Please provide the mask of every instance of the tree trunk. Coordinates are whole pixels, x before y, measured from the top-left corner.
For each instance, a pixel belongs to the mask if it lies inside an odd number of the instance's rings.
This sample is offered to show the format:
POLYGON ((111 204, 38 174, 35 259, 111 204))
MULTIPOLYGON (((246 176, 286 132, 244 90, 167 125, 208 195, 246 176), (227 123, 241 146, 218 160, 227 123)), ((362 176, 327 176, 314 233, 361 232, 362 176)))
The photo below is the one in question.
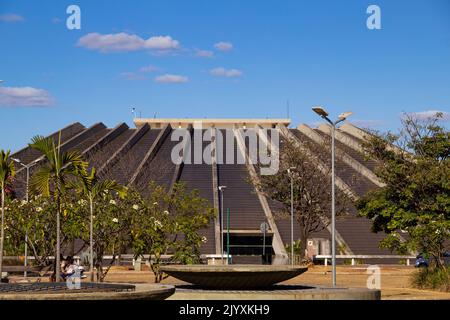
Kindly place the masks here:
POLYGON ((60 248, 60 199, 58 194, 57 197, 57 224, 56 228, 57 234, 56 248, 55 265, 55 282, 60 282, 60 270, 61 266, 60 253, 61 255, 60 248))
POLYGON ((90 199, 90 279, 92 283, 94 280, 94 266, 93 247, 93 200, 91 196, 90 199))
POLYGON ((300 236, 300 264, 305 258, 305 253, 307 246, 307 241, 308 235, 304 232, 301 229, 300 236))
POLYGON ((5 193, 4 186, 2 183, 1 190, 1 226, 0 245, 0 283, 1 281, 2 274, 3 268, 3 258, 4 238, 4 209, 5 193))

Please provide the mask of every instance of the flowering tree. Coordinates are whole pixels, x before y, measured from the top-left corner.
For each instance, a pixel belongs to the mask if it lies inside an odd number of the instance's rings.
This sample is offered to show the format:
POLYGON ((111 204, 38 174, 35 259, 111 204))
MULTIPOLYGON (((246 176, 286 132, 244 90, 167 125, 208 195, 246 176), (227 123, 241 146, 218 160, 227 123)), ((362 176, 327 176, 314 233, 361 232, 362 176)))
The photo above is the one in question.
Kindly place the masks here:
POLYGON ((92 234, 90 228, 90 204, 88 200, 81 199, 77 202, 76 211, 78 215, 84 222, 81 232, 80 238, 84 241, 86 246, 90 245, 91 235, 93 240, 93 263, 97 271, 97 281, 102 282, 113 264, 116 260, 117 255, 128 247, 131 241, 130 233, 131 229, 131 222, 136 211, 140 203, 140 195, 133 192, 124 192, 119 194, 112 190, 104 189, 96 198, 94 202, 96 210, 96 214, 92 216, 92 234), (112 258, 105 268, 103 256, 107 254, 112 254, 112 258))
MULTIPOLYGON (((54 217, 54 213, 56 209, 56 203, 45 197, 38 195, 36 196, 31 196, 28 202, 24 200, 15 199, 9 200, 7 204, 10 212, 5 221, 8 232, 6 246, 9 252, 19 255, 23 253, 25 234, 28 234, 27 243, 30 250, 35 259, 33 263, 37 266, 44 267, 51 265, 49 257, 54 254, 54 248, 56 244, 56 223, 54 217)), ((83 227, 84 222, 76 212, 74 203, 75 199, 70 195, 66 195, 61 207, 62 216, 61 243, 62 248, 68 248, 74 239, 78 238, 83 227)))
POLYGON ((92 168, 89 174, 86 170, 80 174, 80 179, 75 180, 72 186, 77 192, 81 197, 89 202, 89 208, 90 212, 89 219, 89 229, 90 241, 89 239, 90 255, 89 259, 90 265, 91 281, 94 281, 94 274, 93 241, 93 228, 94 206, 94 202, 102 193, 106 193, 110 190, 114 190, 119 192, 123 189, 115 181, 111 180, 100 180, 96 173, 95 168, 92 168))
POLYGON ((136 213, 133 217, 132 235, 134 252, 136 256, 146 253, 151 254, 150 265, 155 277, 155 282, 159 282, 166 277, 160 268, 164 262, 163 255, 173 254, 171 261, 186 264, 198 263, 200 259, 200 245, 206 240, 199 235, 198 231, 207 226, 209 222, 214 216, 214 209, 209 206, 207 201, 199 196, 198 191, 186 192, 184 185, 179 183, 175 184, 170 194, 163 185, 162 187, 152 182, 149 186, 149 196, 144 202, 142 207, 137 208, 136 213))

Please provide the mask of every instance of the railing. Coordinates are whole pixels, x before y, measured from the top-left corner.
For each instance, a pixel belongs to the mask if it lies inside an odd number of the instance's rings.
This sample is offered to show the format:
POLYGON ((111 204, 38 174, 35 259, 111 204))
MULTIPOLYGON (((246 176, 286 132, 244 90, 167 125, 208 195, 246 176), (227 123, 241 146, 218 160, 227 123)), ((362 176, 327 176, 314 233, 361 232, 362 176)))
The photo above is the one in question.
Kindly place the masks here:
MULTIPOLYGON (((405 259, 406 261, 406 265, 409 266, 410 264, 410 260, 412 259, 416 259, 416 257, 411 255, 336 255, 336 259, 351 259, 351 264, 353 267, 356 263, 356 259, 362 259, 360 260, 369 259, 405 259)), ((314 255, 314 260, 324 260, 324 265, 327 266, 328 264, 328 259, 332 259, 332 255, 316 255, 315 257, 314 255)))

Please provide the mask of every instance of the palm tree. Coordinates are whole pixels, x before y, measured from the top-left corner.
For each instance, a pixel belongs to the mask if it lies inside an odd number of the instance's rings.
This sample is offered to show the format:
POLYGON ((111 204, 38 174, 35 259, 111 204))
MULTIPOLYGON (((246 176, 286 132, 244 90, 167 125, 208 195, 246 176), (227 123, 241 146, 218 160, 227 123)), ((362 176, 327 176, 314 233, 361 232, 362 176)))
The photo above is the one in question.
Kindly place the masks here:
POLYGON ((73 151, 61 152, 61 135, 60 133, 57 146, 52 138, 46 138, 42 136, 35 136, 32 140, 31 147, 41 152, 45 157, 46 161, 32 178, 30 185, 31 189, 43 195, 48 197, 52 196, 57 205, 56 220, 56 236, 57 234, 55 261, 55 278, 58 283, 60 280, 60 247, 61 243, 60 234, 60 229, 61 197, 64 195, 68 181, 72 177, 78 177, 87 170, 87 163, 77 151, 73 151))
POLYGON ((0 150, 0 176, 1 198, 1 224, 0 247, 0 282, 1 278, 3 266, 3 258, 4 236, 4 215, 5 191, 7 184, 14 176, 15 172, 15 168, 13 162, 9 159, 10 153, 9 149, 8 151, 0 150))
POLYGON ((72 186, 89 202, 90 214, 90 267, 91 281, 94 281, 94 273, 93 244, 93 228, 94 206, 94 200, 103 192, 110 190, 114 190, 119 192, 124 189, 114 181, 110 180, 100 180, 96 174, 95 168, 92 168, 90 173, 85 172, 81 175, 81 179, 77 180, 72 186))

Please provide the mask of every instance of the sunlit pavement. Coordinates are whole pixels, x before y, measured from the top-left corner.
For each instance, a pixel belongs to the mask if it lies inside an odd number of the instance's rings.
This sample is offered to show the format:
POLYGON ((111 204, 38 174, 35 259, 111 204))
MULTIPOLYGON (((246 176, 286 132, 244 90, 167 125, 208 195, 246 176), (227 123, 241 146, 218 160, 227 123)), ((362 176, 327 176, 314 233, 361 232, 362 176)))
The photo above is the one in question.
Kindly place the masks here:
MULTIPOLYGON (((382 299, 389 300, 399 299, 404 300, 433 299, 445 299, 450 300, 450 293, 428 290, 421 290, 412 288, 410 284, 410 275, 417 270, 413 267, 399 266, 391 266, 380 266, 381 272, 381 287, 382 299)), ((369 275, 367 272, 367 265, 359 265, 355 266, 337 266, 337 285, 344 287, 366 288, 369 275)), ((144 266, 143 271, 135 271, 130 267, 112 267, 105 280, 106 282, 125 283, 145 283, 154 281, 153 273, 144 266)), ((295 278, 282 283, 285 284, 297 284, 327 286, 331 285, 331 267, 319 266, 313 266, 305 273, 295 278)), ((13 276, 9 278, 11 282, 21 282, 25 281, 34 282, 39 280, 36 277, 30 277, 25 280, 22 276, 13 276)), ((185 284, 181 281, 170 277, 163 280, 162 283, 169 284, 185 284)), ((43 282, 48 281, 48 277, 43 277, 39 279, 43 282)))

